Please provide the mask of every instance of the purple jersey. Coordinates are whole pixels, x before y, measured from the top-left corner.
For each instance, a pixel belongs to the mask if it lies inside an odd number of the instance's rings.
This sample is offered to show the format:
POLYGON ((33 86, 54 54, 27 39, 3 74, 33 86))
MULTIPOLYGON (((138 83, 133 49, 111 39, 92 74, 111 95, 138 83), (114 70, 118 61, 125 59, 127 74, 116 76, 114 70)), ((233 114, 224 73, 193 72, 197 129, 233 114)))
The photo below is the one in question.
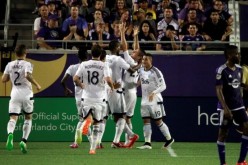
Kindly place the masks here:
MULTIPOLYGON (((242 80, 242 70, 241 66, 236 64, 236 69, 234 70, 231 69, 224 64, 225 65, 221 65, 217 70, 216 79, 216 86, 220 85, 224 86, 222 90, 225 101, 230 110, 234 111, 237 110, 243 109, 245 108, 243 102, 241 91, 241 85, 240 87, 242 80)), ((220 103, 218 103, 218 105, 217 109, 219 110, 223 109, 220 103)))

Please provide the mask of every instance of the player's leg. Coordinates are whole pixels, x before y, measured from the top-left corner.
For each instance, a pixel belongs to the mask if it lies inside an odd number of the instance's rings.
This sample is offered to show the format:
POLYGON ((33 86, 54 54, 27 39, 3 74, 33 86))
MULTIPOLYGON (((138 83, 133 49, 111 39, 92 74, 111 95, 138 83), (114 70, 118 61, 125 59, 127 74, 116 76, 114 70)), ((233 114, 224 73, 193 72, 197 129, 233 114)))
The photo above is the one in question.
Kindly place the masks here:
POLYGON ((112 148, 118 148, 123 147, 123 144, 120 143, 120 138, 122 134, 126 124, 126 122, 123 116, 123 114, 116 113, 112 115, 114 116, 114 121, 116 122, 115 135, 113 141, 111 145, 112 148))
POLYGON ((126 133, 129 138, 128 142, 129 141, 125 146, 127 148, 132 148, 133 144, 138 140, 139 136, 132 131, 132 128, 131 130, 127 123, 126 123, 123 132, 124 131, 126 133))
POLYGON ((20 147, 22 152, 25 153, 27 153, 27 146, 26 144, 32 128, 32 120, 33 106, 34 100, 31 98, 32 99, 23 101, 23 105, 24 109, 25 119, 23 125, 23 134, 22 139, 20 143, 20 147))
POLYGON ((104 118, 99 124, 99 136, 98 140, 97 149, 101 149, 104 148, 102 144, 102 138, 105 131, 106 123, 106 118, 104 118))
POLYGON ((21 113, 21 108, 22 104, 19 101, 11 99, 9 103, 9 112, 10 120, 8 122, 7 127, 8 139, 7 137, 6 147, 8 150, 12 150, 13 148, 13 135, 17 121, 18 121, 18 117, 21 113))
POLYGON ((149 106, 147 105, 141 105, 141 116, 143 120, 143 131, 145 142, 143 146, 137 147, 139 149, 152 149, 151 142, 152 129, 151 124, 151 119, 149 109, 148 111, 149 106))
POLYGON ((166 141, 163 147, 165 148, 169 147, 172 143, 173 145, 174 140, 171 136, 168 126, 164 123, 162 119, 165 115, 164 107, 162 103, 163 102, 161 102, 156 105, 149 106, 151 107, 150 111, 152 119, 154 119, 156 124, 159 128, 162 134, 163 134, 166 139, 166 141))
POLYGON ((92 137, 92 141, 90 145, 90 149, 89 154, 96 154, 96 147, 98 142, 99 136, 99 124, 101 120, 102 122, 103 118, 103 112, 104 108, 105 104, 104 106, 105 102, 104 104, 95 104, 93 108, 92 106, 92 116, 94 120, 93 124, 92 137))
MULTIPOLYGON (((128 126, 131 131, 133 128, 131 120, 134 114, 134 111, 136 103, 137 97, 136 92, 129 92, 128 89, 125 93, 124 98, 125 98, 126 106, 126 120, 127 126, 128 126)), ((129 142, 129 138, 130 138, 128 134, 126 132, 125 137, 125 144, 126 146, 129 142)))
POLYGON ((90 127, 93 121, 92 116, 92 109, 91 107, 93 106, 89 105, 86 105, 82 104, 83 106, 82 110, 84 118, 84 120, 81 126, 82 134, 84 135, 88 135, 90 127))
POLYGON ((77 124, 75 134, 74 141, 70 146, 70 148, 78 148, 82 141, 82 136, 81 127, 84 120, 83 117, 82 109, 81 104, 81 100, 77 101, 76 100, 76 105, 78 113, 79 119, 79 120, 77 124))
POLYGON ((233 121, 229 119, 225 119, 224 116, 224 111, 222 111, 224 110, 220 111, 219 116, 220 123, 218 135, 217 146, 218 152, 220 163, 222 165, 226 164, 225 151, 225 142, 228 135, 230 126, 232 122, 233 121))
POLYGON ((243 127, 243 133, 241 138, 241 142, 240 155, 237 163, 238 165, 240 164, 244 165, 242 164, 248 164, 245 161, 246 156, 248 151, 248 119, 245 109, 241 109, 243 110, 234 111, 232 112, 234 120, 238 122, 238 124, 242 125, 243 127))

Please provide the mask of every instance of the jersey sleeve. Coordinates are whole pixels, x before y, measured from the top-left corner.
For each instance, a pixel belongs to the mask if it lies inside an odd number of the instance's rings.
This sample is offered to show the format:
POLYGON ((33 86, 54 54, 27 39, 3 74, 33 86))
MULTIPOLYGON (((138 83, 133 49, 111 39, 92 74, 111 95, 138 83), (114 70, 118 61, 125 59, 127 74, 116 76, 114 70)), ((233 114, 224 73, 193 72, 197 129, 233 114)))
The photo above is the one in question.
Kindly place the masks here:
POLYGON ((246 66, 241 67, 243 68, 243 74, 242 83, 248 85, 248 67, 246 66))
POLYGON ((82 72, 84 67, 83 63, 81 63, 77 70, 75 75, 79 77, 82 77, 83 73, 82 72))
POLYGON ((215 83, 216 86, 221 85, 223 84, 222 75, 222 71, 223 69, 222 68, 218 68, 216 71, 216 85, 215 83))
POLYGON ((137 64, 134 60, 130 55, 128 51, 129 50, 127 50, 123 52, 124 58, 127 63, 132 66, 138 65, 137 64))
POLYGON ((166 86, 164 78, 162 72, 161 74, 161 70, 160 72, 157 68, 153 71, 155 71, 154 77, 157 84, 157 87, 155 91, 152 92, 155 93, 159 93, 163 92, 166 88, 166 86))
POLYGON ((33 71, 33 65, 32 64, 28 62, 27 64, 26 62, 25 69, 25 73, 32 73, 33 71))
POLYGON ((72 65, 70 65, 67 69, 65 73, 66 74, 70 75, 71 77, 72 75, 72 65))
POLYGON ((118 57, 118 67, 119 65, 122 69, 127 70, 131 67, 130 66, 124 59, 120 57, 119 59, 118 57))
POLYGON ((110 69, 107 62, 105 62, 104 65, 104 77, 111 77, 110 73, 110 69))
POLYGON ((9 63, 8 63, 5 68, 4 73, 5 74, 10 75, 10 72, 9 65, 10 67, 9 63))

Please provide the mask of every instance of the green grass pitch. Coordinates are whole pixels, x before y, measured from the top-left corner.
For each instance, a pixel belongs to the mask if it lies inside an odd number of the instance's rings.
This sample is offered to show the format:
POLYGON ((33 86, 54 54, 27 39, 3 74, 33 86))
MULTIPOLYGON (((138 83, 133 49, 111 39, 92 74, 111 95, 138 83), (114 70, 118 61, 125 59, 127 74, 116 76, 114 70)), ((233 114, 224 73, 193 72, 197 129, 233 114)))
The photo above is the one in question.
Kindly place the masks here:
MULTIPOLYGON (((137 142, 132 149, 114 149, 110 147, 111 142, 103 142, 104 149, 98 149, 96 155, 89 155, 89 142, 83 142, 78 149, 73 149, 69 148, 70 142, 28 142, 28 154, 22 154, 19 148, 19 143, 14 143, 14 148, 11 152, 5 149, 5 143, 1 142, 0 145, 0 165, 106 165, 170 165, 218 165, 219 162, 215 143, 188 143, 176 142, 171 146, 177 155, 177 157, 171 157, 167 150, 160 148, 164 144, 160 142, 153 142, 152 145, 153 149, 149 150, 139 150, 134 147, 144 144, 140 142, 137 142)), ((239 143, 226 143, 226 155, 228 164, 235 164, 238 158, 240 145, 239 143)))

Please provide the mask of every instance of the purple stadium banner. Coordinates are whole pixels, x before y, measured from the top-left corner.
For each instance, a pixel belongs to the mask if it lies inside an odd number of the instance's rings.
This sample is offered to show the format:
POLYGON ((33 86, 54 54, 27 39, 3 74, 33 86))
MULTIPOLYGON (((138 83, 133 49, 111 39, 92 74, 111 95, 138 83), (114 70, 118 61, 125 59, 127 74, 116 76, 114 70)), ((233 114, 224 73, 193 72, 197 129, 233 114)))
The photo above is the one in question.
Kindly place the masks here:
MULTIPOLYGON (((205 55, 176 55, 153 55, 153 64, 162 71, 167 85, 167 89, 163 92, 163 96, 184 97, 210 97, 215 96, 215 92, 214 88, 215 82, 215 74, 216 68, 225 62, 224 56, 219 54, 205 55)), ((47 79, 54 78, 54 81, 48 83, 45 77, 42 83, 47 87, 42 91, 36 94, 36 96, 47 97, 57 97, 64 96, 63 90, 60 82, 66 70, 71 64, 75 64, 78 62, 76 54, 44 54, 28 54, 28 58, 32 60, 35 66, 35 69, 46 71, 49 68, 39 68, 40 65, 45 63, 50 62, 54 69, 51 69, 48 75, 46 75, 47 79), (56 69, 60 70, 56 72, 52 70, 56 69)), ((73 89, 72 81, 69 81, 68 84, 71 89, 73 89)), ((138 94, 140 97, 140 90, 138 94)), ((40 73, 41 75, 46 73, 40 73)))

